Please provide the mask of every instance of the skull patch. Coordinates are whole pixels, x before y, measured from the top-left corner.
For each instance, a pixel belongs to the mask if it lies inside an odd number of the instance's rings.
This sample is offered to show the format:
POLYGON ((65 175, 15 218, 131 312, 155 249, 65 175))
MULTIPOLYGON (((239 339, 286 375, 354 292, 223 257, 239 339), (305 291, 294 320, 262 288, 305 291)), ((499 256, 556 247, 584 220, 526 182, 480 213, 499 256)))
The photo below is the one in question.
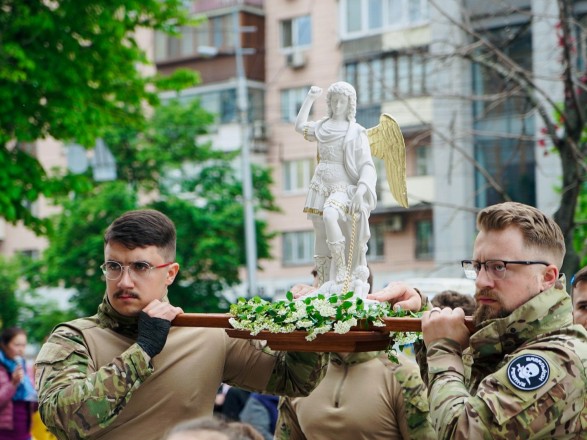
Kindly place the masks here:
POLYGON ((511 384, 515 387, 521 390, 528 391, 536 390, 546 383, 550 374, 550 368, 548 362, 541 356, 531 354, 519 356, 513 359, 509 364, 507 368, 507 374, 511 384))

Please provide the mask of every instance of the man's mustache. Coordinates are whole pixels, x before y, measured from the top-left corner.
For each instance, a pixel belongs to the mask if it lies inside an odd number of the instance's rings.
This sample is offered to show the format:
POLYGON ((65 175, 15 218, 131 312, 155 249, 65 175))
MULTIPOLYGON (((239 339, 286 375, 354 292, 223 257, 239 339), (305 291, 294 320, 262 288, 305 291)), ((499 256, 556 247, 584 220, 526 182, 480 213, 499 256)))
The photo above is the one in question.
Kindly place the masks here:
POLYGON ((496 294, 492 291, 488 289, 483 289, 485 290, 480 290, 476 292, 474 297, 477 302, 480 298, 495 300, 499 300, 496 294))
POLYGON ((133 292, 125 291, 119 290, 121 291, 116 291, 113 296, 115 297, 113 298, 119 298, 122 296, 129 296, 135 298, 139 298, 139 295, 133 292))

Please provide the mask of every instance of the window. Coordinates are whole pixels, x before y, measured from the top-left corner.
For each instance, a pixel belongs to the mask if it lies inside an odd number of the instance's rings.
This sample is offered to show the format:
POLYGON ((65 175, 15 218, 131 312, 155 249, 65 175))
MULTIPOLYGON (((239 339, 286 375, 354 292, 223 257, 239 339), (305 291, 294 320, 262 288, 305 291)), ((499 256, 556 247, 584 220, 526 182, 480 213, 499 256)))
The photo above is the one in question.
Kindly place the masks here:
POLYGON ((281 22, 281 47, 284 49, 293 49, 297 47, 306 47, 310 45, 312 41, 311 19, 309 15, 288 19, 281 22))
POLYGON ((415 151, 416 153, 415 176, 426 176, 432 174, 432 168, 431 153, 431 149, 429 145, 420 145, 422 146, 417 146, 415 151))
POLYGON ((301 159, 303 160, 285 161, 283 165, 283 189, 287 192, 295 192, 307 190, 310 181, 314 171, 315 163, 315 159, 301 159))
MULTIPOLYGON (((524 95, 516 92, 517 83, 509 81, 491 70, 479 65, 473 65, 473 92, 483 98, 473 102, 474 130, 474 149, 475 159, 486 172, 496 181, 500 188, 496 189, 477 168, 475 172, 476 207, 483 207, 504 201, 502 190, 513 200, 531 205, 536 205, 536 163, 534 138, 535 128, 534 103, 524 95)), ((525 68, 531 69, 532 37, 531 27, 509 27, 492 29, 488 36, 497 47, 525 68)))
POLYGON ((305 87, 281 90, 281 117, 282 121, 290 122, 294 123, 303 102, 309 90, 308 86, 305 87))
MULTIPOLYGON (((513 201, 534 205, 536 201, 536 178, 535 174, 536 166, 534 141, 519 139, 504 139, 498 135, 494 139, 478 137, 475 143, 475 160, 497 181, 501 188, 513 201)), ((499 203, 504 201, 502 193, 489 183, 485 176, 476 170, 475 174, 476 192, 476 206, 483 207, 499 203)), ((502 126, 507 126, 507 121, 501 120, 502 126)))
MULTIPOLYGON (((179 97, 179 101, 186 103, 198 98, 203 109, 215 116, 217 123, 229 123, 236 122, 238 118, 236 104, 236 89, 232 88, 222 89, 198 93, 185 94, 179 97)), ((257 88, 248 88, 249 108, 248 117, 250 122, 255 121, 262 120, 264 116, 264 91, 257 88)), ((165 102, 166 98, 161 101, 165 102)))
POLYGON ((420 220, 415 223, 416 229, 416 247, 415 254, 417 260, 428 260, 433 258, 433 226, 431 220, 420 220))
POLYGON ((365 35, 377 33, 390 29, 421 25, 428 21, 428 0, 341 0, 341 14, 342 20, 343 38, 354 38, 365 35))
POLYGON ((379 223, 370 226, 371 237, 368 242, 367 258, 369 261, 382 259, 384 256, 384 236, 385 228, 383 223, 379 223))
POLYGON ((287 232, 283 234, 283 264, 305 264, 312 263, 314 252, 314 235, 313 231, 303 231, 299 232, 287 232))
POLYGON ((232 17, 229 13, 221 16, 211 17, 208 20, 197 26, 182 27, 180 36, 171 36, 161 32, 157 32, 155 38, 155 62, 161 62, 180 57, 198 56, 200 47, 214 47, 221 51, 231 51, 234 47, 234 39, 232 17))
POLYGON ((422 49, 409 53, 391 53, 385 54, 381 57, 365 61, 347 63, 344 68, 346 81, 356 86, 358 105, 362 106, 392 100, 398 95, 405 97, 426 95, 427 91, 425 80, 426 76, 426 61, 425 54, 428 49, 422 49))
POLYGON ((38 260, 40 255, 40 251, 37 249, 24 249, 16 251, 18 254, 30 259, 34 260, 38 260))

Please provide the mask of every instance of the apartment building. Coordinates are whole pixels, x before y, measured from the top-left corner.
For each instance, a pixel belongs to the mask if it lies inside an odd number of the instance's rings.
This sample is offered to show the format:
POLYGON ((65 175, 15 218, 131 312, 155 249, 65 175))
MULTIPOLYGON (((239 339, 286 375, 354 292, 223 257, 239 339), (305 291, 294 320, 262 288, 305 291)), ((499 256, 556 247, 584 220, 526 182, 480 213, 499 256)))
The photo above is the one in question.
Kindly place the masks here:
MULTIPOLYGON (((210 139, 216 148, 228 151, 233 151, 241 148, 244 135, 250 136, 251 148, 256 161, 263 161, 266 148, 265 143, 264 105, 265 95, 265 30, 263 0, 204 0, 188 2, 193 17, 202 16, 207 18, 197 27, 185 27, 179 39, 159 32, 155 34, 153 58, 158 72, 165 75, 180 67, 199 71, 202 82, 197 86, 180 92, 179 100, 199 99, 204 108, 217 116, 210 139), (238 88, 240 79, 244 79, 246 92, 248 120, 246 125, 251 129, 243 133, 238 113, 238 88), (239 72, 239 56, 242 62, 242 72, 239 72)), ((175 96, 175 92, 162 95, 163 100, 175 96)))

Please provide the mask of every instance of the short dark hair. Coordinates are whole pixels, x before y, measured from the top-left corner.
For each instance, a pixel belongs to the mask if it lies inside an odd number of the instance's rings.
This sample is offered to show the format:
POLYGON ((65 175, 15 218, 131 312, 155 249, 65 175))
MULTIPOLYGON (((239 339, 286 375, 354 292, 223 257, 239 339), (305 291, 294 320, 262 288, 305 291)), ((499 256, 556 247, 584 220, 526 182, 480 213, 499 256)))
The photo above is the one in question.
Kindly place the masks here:
POLYGON ((119 243, 129 249, 142 248, 150 246, 155 246, 162 250, 165 257, 171 261, 175 260, 176 252, 176 231, 174 223, 165 215, 157 210, 147 209, 129 211, 117 218, 107 229, 104 236, 104 243, 107 244, 111 242, 119 243))
POLYGON ((572 289, 576 288, 578 283, 587 281, 587 266, 585 266, 576 273, 573 277, 571 283, 572 281, 572 289))
POLYGON ((26 336, 26 331, 23 329, 19 327, 10 327, 3 330, 1 335, 0 338, 0 346, 5 347, 11 342, 13 338, 20 334, 22 334, 26 336))
POLYGON ((447 307, 455 308, 458 307, 462 308, 467 316, 472 316, 475 310, 475 301, 473 297, 469 295, 460 293, 453 290, 444 290, 436 295, 431 299, 431 303, 433 306, 442 308, 447 307))

